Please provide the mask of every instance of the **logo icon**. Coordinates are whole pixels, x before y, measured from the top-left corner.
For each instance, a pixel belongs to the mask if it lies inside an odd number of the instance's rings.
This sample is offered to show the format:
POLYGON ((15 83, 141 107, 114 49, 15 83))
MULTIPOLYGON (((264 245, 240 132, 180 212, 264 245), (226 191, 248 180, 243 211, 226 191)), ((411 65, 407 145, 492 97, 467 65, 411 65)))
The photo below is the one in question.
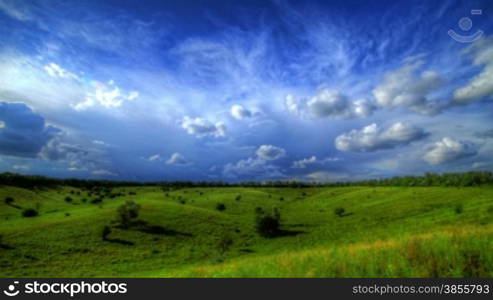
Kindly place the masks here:
MULTIPOLYGON (((481 38, 484 33, 484 32, 480 30, 476 31, 474 34, 467 35, 463 35, 456 32, 452 29, 450 29, 447 34, 455 40, 462 43, 471 43, 481 38)), ((465 32, 469 31, 472 27, 473 24, 471 18, 467 17, 464 17, 459 20, 458 24, 461 30, 465 32)), ((482 10, 480 9, 475 9, 471 10, 471 15, 482 15, 482 10)))
POLYGON ((4 294, 10 297, 16 296, 21 292, 18 290, 16 290, 16 286, 19 282, 18 281, 14 281, 14 284, 9 285, 7 289, 3 291, 4 294))

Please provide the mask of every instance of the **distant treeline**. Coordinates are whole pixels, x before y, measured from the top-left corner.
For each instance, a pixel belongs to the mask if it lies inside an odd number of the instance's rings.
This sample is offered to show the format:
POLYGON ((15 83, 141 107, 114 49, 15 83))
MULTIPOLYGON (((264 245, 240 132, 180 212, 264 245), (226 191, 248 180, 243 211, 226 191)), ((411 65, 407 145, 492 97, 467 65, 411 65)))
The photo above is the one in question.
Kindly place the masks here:
POLYGON ((467 172, 465 173, 445 173, 441 174, 431 173, 427 173, 421 176, 413 176, 395 177, 382 179, 348 182, 315 183, 311 182, 289 181, 248 182, 234 183, 230 183, 218 181, 202 181, 198 182, 186 181, 137 182, 129 181, 94 180, 74 179, 56 179, 43 176, 31 175, 27 176, 13 173, 0 173, 0 185, 7 185, 25 188, 40 188, 61 185, 66 185, 74 187, 90 189, 94 187, 111 187, 134 186, 157 186, 165 188, 209 187, 291 187, 295 188, 316 187, 366 186, 406 186, 410 187, 417 186, 452 186, 463 187, 493 184, 493 172, 467 172))

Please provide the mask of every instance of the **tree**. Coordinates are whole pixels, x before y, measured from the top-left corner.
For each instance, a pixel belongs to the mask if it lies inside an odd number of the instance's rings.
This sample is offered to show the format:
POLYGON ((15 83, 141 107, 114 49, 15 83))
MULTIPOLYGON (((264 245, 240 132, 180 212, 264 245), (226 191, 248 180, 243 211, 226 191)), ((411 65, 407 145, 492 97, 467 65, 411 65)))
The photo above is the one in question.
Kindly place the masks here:
POLYGON ((132 224, 132 223, 138 219, 139 215, 140 206, 134 202, 132 201, 127 201, 126 203, 118 207, 117 212, 117 220, 124 229, 129 228, 132 224))
POLYGON ((219 211, 223 211, 227 209, 226 208, 225 204, 221 203, 217 203, 216 205, 216 209, 219 211))
POLYGON ((341 207, 339 207, 335 209, 334 212, 337 216, 342 217, 343 217, 345 213, 345 209, 341 207))
POLYGON ((257 212, 256 223, 256 227, 257 233, 263 237, 268 238, 272 238, 278 236, 281 232, 280 228, 281 224, 280 220, 281 218, 280 211, 275 207, 271 214, 267 214, 263 212, 257 212))

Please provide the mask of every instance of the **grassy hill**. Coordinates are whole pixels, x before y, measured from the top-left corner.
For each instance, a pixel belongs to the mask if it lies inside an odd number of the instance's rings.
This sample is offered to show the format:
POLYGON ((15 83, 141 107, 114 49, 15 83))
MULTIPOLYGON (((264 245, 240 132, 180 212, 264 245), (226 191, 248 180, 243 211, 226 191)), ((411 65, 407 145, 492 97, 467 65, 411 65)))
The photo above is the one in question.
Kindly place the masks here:
POLYGON ((9 186, 0 186, 0 277, 322 277, 493 277, 493 187, 313 187, 309 188, 239 187, 184 188, 164 191, 159 186, 115 187, 98 203, 90 203, 99 197, 86 189, 63 186, 32 190, 9 186), (274 238, 264 238, 255 231, 255 212, 260 207, 266 212, 278 207, 281 214, 282 235, 274 238), (139 217, 147 225, 125 229, 115 226, 118 207, 130 199, 141 206, 139 217), (21 212, 33 207, 40 215, 34 217, 23 217, 21 212), (101 237, 104 226, 110 226, 111 230, 106 241, 101 237), (344 212, 338 215, 334 213, 337 208, 343 208, 344 212), (13 202, 4 202, 7 197, 14 198, 13 202), (218 204, 223 204, 225 210, 220 210, 218 204))

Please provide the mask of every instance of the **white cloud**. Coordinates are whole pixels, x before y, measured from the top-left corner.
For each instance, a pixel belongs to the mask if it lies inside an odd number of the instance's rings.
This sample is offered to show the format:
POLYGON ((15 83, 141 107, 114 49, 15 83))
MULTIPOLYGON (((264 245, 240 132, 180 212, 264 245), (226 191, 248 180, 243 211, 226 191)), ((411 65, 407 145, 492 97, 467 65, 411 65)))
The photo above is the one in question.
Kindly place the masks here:
POLYGON ((13 165, 12 168, 13 169, 17 171, 26 171, 30 169, 31 168, 27 165, 13 165))
POLYGON ((170 158, 166 161, 166 164, 171 165, 182 165, 180 166, 188 165, 190 164, 182 154, 178 153, 173 153, 170 158))
POLYGON ((160 156, 162 155, 157 154, 155 155, 153 155, 147 158, 147 160, 152 162, 155 161, 161 161, 164 159, 160 156))
POLYGON ((487 97, 493 98, 493 37, 488 37, 490 38, 480 40, 467 49, 467 53, 475 53, 474 64, 477 65, 484 65, 483 70, 478 75, 471 79, 467 85, 457 89, 454 93, 454 104, 466 104, 487 97))
POLYGON ((105 176, 116 176, 117 174, 112 172, 108 170, 103 169, 100 169, 92 171, 93 176, 94 175, 105 176))
POLYGON ((66 70, 57 64, 52 62, 43 67, 43 68, 51 77, 67 79, 80 80, 78 76, 66 70))
POLYGON ((139 93, 135 91, 127 92, 122 91, 114 82, 115 81, 111 80, 106 84, 97 81, 91 82, 94 89, 92 92, 88 92, 84 101, 78 103, 73 106, 75 110, 84 110, 94 106, 98 104, 106 108, 114 108, 119 107, 126 101, 131 101, 139 97, 139 93))
POLYGON ((386 130, 384 130, 374 123, 359 130, 353 130, 348 133, 343 134, 337 137, 335 141, 336 148, 341 151, 364 152, 370 152, 385 149, 389 149, 405 145, 417 140, 421 139, 426 136, 426 133, 421 129, 406 123, 399 122, 394 124, 386 130))
POLYGON ((231 108, 231 114, 235 119, 242 120, 248 118, 249 118, 252 116, 252 112, 241 105, 240 105, 236 104, 238 105, 233 105, 231 108))
POLYGON ((223 123, 217 122, 219 123, 214 124, 202 118, 192 118, 185 116, 182 122, 182 128, 186 130, 188 134, 200 137, 206 136, 210 135, 216 137, 222 137, 226 136, 226 127, 223 123))
POLYGON ((267 161, 259 158, 250 158, 241 160, 234 164, 230 163, 225 165, 223 171, 223 175, 230 177, 242 177, 250 179, 252 178, 257 179, 265 178, 266 179, 281 178, 285 176, 281 171, 279 167, 267 163, 267 161))
POLYGON ((431 150, 424 155, 423 159, 431 165, 435 165, 447 163, 455 161, 476 155, 477 151, 474 145, 468 142, 454 140, 445 136, 441 141, 436 142, 433 146, 431 150))
POLYGON ((333 89, 320 89, 316 95, 306 101, 300 100, 296 100, 293 95, 286 95, 285 104, 288 111, 296 115, 301 115, 305 113, 310 116, 318 118, 338 117, 343 118, 366 117, 374 113, 375 107, 370 101, 363 99, 351 101, 344 95, 338 91, 333 89))
POLYGON ((403 67, 397 70, 387 73, 382 84, 378 86, 373 90, 373 94, 376 100, 377 105, 381 107, 393 108, 398 107, 403 107, 418 113, 427 115, 431 115, 441 112, 441 106, 430 98, 430 94, 442 86, 443 81, 439 75, 433 71, 424 71, 418 74, 418 70, 422 67, 423 61, 420 60, 408 59, 403 67))
POLYGON ((0 129, 2 129, 6 127, 6 125, 4 121, 0 121, 0 129))
POLYGON ((278 159, 282 157, 287 153, 284 149, 271 145, 261 145, 256 151, 256 156, 262 160, 274 160, 278 159))
POLYGON ((317 160, 316 156, 311 156, 310 158, 306 158, 301 160, 295 161, 293 162, 292 167, 293 168, 306 168, 307 165, 314 164, 317 160))

